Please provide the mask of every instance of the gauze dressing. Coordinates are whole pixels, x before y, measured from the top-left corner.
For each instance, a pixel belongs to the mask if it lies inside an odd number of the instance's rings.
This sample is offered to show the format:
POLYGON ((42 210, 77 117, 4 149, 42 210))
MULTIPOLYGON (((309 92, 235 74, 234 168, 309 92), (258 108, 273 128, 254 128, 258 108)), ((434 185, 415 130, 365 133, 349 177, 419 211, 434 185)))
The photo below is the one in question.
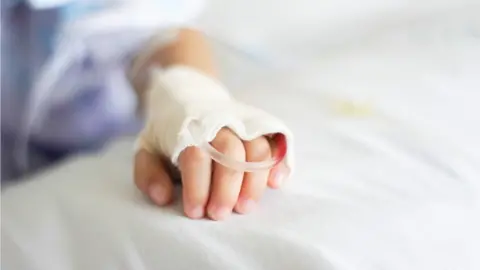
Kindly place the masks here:
POLYGON ((284 123, 277 118, 260 109, 243 104, 235 100, 220 82, 193 69, 185 66, 174 66, 164 70, 156 68, 151 70, 151 78, 145 103, 147 122, 136 143, 136 150, 142 149, 162 154, 170 158, 173 164, 177 165, 179 156, 183 150, 190 146, 197 146, 209 153, 213 160, 236 170, 249 171, 268 169, 283 161, 286 167, 291 171, 293 167, 293 137, 291 132, 284 123), (234 160, 220 153, 209 144, 215 137, 219 130, 225 127, 230 129, 241 139, 247 141, 266 135, 276 148, 273 159, 263 162, 245 162, 234 160))

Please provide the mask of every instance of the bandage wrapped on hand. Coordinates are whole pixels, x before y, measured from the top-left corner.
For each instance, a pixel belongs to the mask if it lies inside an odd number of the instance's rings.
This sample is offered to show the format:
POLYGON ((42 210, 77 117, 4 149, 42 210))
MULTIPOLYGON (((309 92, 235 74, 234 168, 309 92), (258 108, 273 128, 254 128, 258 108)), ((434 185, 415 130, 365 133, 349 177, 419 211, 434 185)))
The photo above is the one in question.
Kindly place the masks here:
POLYGON ((153 69, 151 74, 150 83, 147 90, 145 105, 146 117, 146 124, 136 143, 136 150, 144 149, 150 152, 159 154, 169 158, 174 165, 178 164, 179 155, 189 146, 197 146, 213 141, 220 130, 225 127, 229 128, 242 140, 249 141, 262 136, 279 133, 285 136, 288 150, 285 157, 284 164, 291 170, 293 166, 292 145, 292 134, 285 124, 275 117, 261 110, 236 101, 219 81, 207 76, 192 68, 184 66, 173 66, 166 69, 153 69))

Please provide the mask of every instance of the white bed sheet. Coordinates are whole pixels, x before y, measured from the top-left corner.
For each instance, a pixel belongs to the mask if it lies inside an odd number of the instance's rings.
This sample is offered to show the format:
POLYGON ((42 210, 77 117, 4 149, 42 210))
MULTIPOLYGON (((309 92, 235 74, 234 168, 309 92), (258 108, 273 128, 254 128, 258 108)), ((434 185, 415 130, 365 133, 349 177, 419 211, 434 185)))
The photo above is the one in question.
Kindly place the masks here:
POLYGON ((286 269, 347 269, 472 270, 480 269, 480 139, 480 26, 474 12, 402 25, 323 52, 316 50, 319 45, 312 42, 303 51, 311 51, 309 61, 288 71, 275 71, 260 69, 225 54, 221 48, 216 48, 222 57, 225 80, 239 98, 262 107, 284 118, 296 135, 297 167, 285 190, 267 192, 256 212, 246 216, 235 215, 223 222, 193 221, 183 217, 180 202, 169 208, 158 208, 147 203, 132 183, 131 138, 116 142, 103 153, 75 158, 18 186, 9 188, 2 193, 2 269, 56 270, 77 269, 286 269), (336 113, 329 98, 369 102, 375 112, 365 117, 351 117, 336 113))

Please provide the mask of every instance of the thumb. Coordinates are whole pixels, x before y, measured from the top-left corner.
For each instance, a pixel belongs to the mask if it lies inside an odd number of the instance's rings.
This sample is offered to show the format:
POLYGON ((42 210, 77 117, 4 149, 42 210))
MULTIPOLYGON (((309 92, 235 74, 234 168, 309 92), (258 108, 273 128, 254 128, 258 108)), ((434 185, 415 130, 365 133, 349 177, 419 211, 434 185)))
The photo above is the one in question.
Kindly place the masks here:
POLYGON ((164 163, 161 158, 141 148, 136 154, 134 162, 134 180, 137 188, 152 200, 156 205, 162 206, 170 203, 173 199, 173 183, 164 163))

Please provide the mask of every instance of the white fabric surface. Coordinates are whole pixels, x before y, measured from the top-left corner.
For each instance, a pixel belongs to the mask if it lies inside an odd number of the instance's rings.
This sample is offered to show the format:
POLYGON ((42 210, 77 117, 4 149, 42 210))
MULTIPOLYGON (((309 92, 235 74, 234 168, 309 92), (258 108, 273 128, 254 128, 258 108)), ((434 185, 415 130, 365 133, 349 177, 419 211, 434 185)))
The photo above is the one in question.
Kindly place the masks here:
POLYGON ((76 158, 2 194, 2 269, 136 269, 326 269, 473 270, 480 269, 480 159, 480 78, 480 26, 477 9, 470 9, 447 16, 434 16, 424 20, 410 20, 340 46, 329 47, 311 41, 302 52, 312 52, 309 63, 275 73, 250 66, 234 57, 222 57, 226 80, 240 100, 262 107, 284 119, 296 136, 296 173, 284 190, 266 193, 257 211, 247 216, 235 215, 223 222, 193 221, 183 217, 180 202, 169 208, 158 208, 147 203, 132 184, 132 140, 117 142, 104 153, 76 158), (373 112, 362 118, 337 113, 331 106, 337 98, 368 103, 373 112))

